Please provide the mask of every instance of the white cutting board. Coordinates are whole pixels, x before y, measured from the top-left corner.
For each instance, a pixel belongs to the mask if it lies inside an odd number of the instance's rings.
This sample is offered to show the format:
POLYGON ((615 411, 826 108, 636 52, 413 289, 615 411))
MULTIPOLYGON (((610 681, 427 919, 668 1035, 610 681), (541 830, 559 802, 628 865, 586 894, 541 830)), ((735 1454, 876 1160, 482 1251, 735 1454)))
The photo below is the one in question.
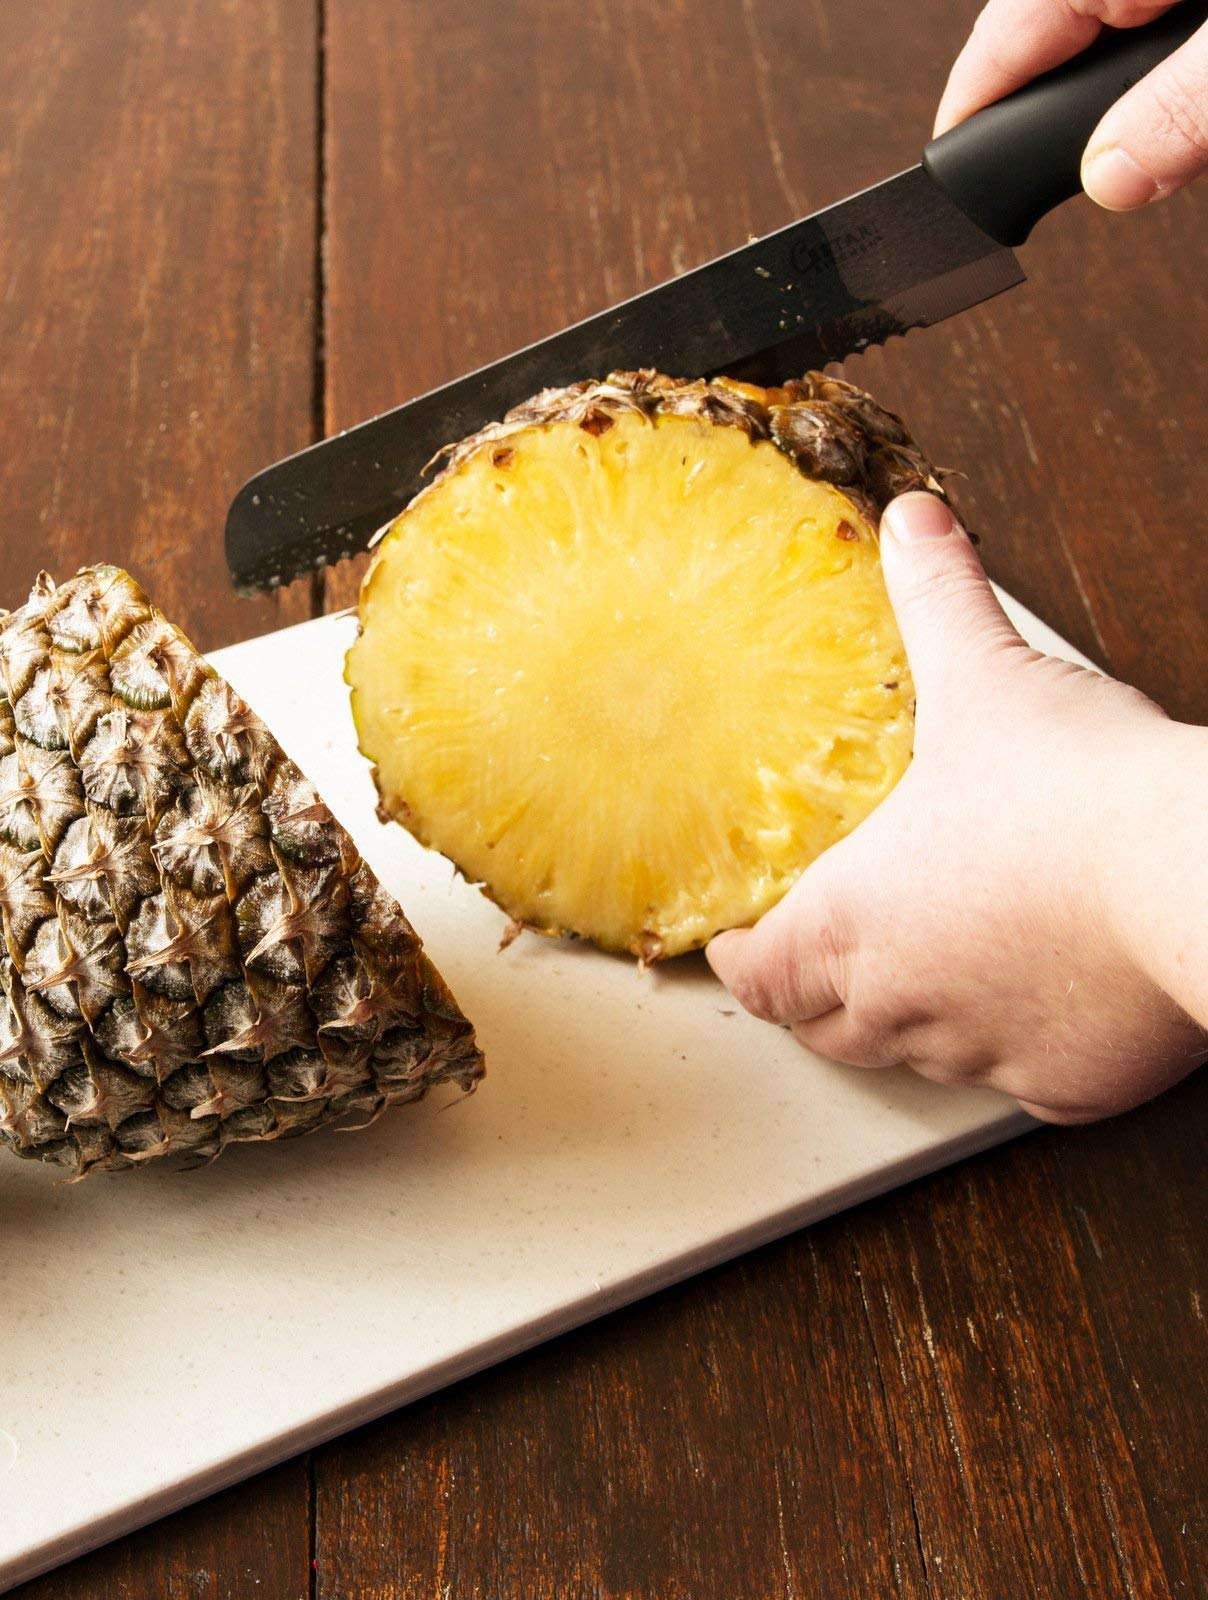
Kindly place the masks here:
MULTIPOLYGON (((698 956, 640 976, 631 963, 528 935, 498 954, 503 915, 397 827, 379 825, 367 766, 356 752, 341 669, 355 623, 340 616, 234 646, 213 658, 308 773, 412 919, 481 1037, 489 1076, 467 1101, 448 1088, 355 1134, 321 1133, 280 1147, 243 1147, 191 1175, 143 1170, 62 1186, 53 1170, 0 1155, 0 1590, 276 1461, 605 1311, 1031 1126, 1013 1102, 992 1093, 946 1090, 902 1072, 868 1074, 807 1056, 788 1034, 740 1014, 698 956)), ((1019 627, 1039 648, 1082 659, 1029 613, 1006 601, 1019 627)))

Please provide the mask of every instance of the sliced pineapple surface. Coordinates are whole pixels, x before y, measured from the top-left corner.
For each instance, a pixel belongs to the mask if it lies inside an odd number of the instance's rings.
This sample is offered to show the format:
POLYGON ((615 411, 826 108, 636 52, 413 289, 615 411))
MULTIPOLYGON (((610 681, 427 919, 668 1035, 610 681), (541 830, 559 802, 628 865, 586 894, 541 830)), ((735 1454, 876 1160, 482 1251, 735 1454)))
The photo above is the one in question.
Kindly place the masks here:
POLYGON ((534 401, 535 418, 479 436, 401 516, 381 544, 361 596, 361 630, 347 667, 361 746, 373 763, 384 810, 450 859, 519 922, 547 933, 572 932, 649 960, 694 948, 722 928, 751 923, 776 902, 810 861, 859 823, 898 780, 911 758, 913 686, 881 574, 874 507, 863 487, 846 491, 813 475, 768 432, 699 406, 581 406, 544 415, 534 401))

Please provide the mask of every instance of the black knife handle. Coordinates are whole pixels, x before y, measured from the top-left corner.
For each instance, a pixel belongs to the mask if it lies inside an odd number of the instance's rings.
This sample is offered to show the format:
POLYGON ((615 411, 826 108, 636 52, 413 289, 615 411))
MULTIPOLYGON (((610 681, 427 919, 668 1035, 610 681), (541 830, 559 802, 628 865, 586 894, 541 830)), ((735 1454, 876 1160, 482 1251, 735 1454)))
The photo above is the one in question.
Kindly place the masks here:
POLYGON ((1208 0, 1182 0, 1148 25, 1124 30, 1107 30, 1085 52, 933 140, 924 151, 923 164, 931 177, 968 216, 1001 245, 1022 244, 1040 218, 1081 189, 1080 163, 1088 138, 1106 111, 1131 87, 1193 35, 1208 18, 1208 0))

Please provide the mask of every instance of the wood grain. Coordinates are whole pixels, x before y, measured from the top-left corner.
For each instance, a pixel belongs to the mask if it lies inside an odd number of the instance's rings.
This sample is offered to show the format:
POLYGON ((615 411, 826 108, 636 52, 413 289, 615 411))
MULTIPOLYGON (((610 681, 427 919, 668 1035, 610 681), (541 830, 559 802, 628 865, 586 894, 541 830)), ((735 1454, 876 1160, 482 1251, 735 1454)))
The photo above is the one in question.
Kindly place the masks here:
POLYGON ((227 502, 244 477, 271 459, 310 441, 313 423, 316 138, 314 0, 5 0, 0 15, 0 419, 5 535, 0 544, 0 604, 19 605, 40 566, 65 575, 87 561, 108 560, 131 566, 157 600, 206 649, 309 614, 309 593, 248 602, 235 598, 226 575, 221 538, 227 502))
MULTIPOLYGON (((1088 1254, 1113 1274, 1137 1271, 1155 1247, 1148 1226, 1139 1231, 1129 1219, 1175 1209, 1185 1230, 1208 1197, 1202 1174, 1188 1172, 1185 1190, 1170 1184, 1169 1166, 1146 1180, 1139 1157, 1148 1133, 1167 1146, 1160 1124, 1174 1107, 1154 1108, 1117 1129, 1036 1135, 1017 1149, 908 1192, 858 1244, 879 1364, 892 1378, 895 1437, 905 1471, 916 1488, 920 1537, 934 1594, 1164 1595, 1197 1592, 1196 1541, 1181 1530, 1203 1514, 1198 1493, 1186 1476, 1160 1513, 1144 1483, 1167 1454, 1191 1468, 1197 1449, 1179 1418, 1185 1404, 1202 1418, 1206 1396, 1202 1374, 1186 1372, 1181 1352, 1173 1362, 1136 1350, 1126 1363, 1103 1321, 1102 1302, 1087 1286, 1088 1254), (1133 1152, 1125 1170, 1133 1181, 1087 1205, 1087 1173, 1107 1166, 1113 1144, 1133 1152), (1143 1418, 1127 1392, 1154 1394, 1159 1403, 1143 1418)), ((1203 1343, 1192 1294, 1163 1307, 1161 1341, 1189 1353, 1203 1343)), ((1175 1243, 1169 1251, 1194 1287, 1201 1271, 1175 1243)), ((1185 1091, 1175 1102, 1187 1116, 1205 1105, 1203 1092, 1185 1091)))
POLYGON ((412 1408, 404 1426, 390 1420, 316 1457, 318 1593, 343 1600, 402 1600, 447 1593, 560 1600, 565 1596, 655 1596, 686 1600, 742 1595, 926 1595, 908 1482, 885 1447, 890 1418, 864 1311, 859 1273, 842 1229, 828 1223, 775 1253, 771 1275, 763 1252, 412 1408), (783 1309, 796 1307, 790 1339, 783 1309))
MULTIPOLYGON (((44 531, 0 553, 6 586, 41 562, 85 559, 100 528, 154 551, 183 613, 208 644, 305 610, 306 596, 246 608, 229 598, 214 546, 199 565, 182 555, 185 530, 216 526, 225 494, 243 473, 307 438, 316 371, 324 430, 346 425, 915 160, 945 71, 977 7, 923 0, 908 19, 888 0, 664 0, 522 0, 490 8, 474 0, 341 0, 72 6, 13 0, 0 13, 0 323, 10 366, 0 374, 11 523, 44 531), (188 204, 162 190, 165 171, 183 171, 188 204), (205 418, 191 433, 171 425, 192 403, 205 418), (118 380, 112 349, 143 352, 118 380), (318 265, 322 315, 308 300, 318 265)), ((365 1600, 441 1597, 750 1600, 971 1600, 1002 1595, 1194 1599, 1208 1595, 1204 1484, 1208 1180, 1201 1150, 1208 1080, 1111 1124, 1036 1134, 775 1245, 406 1410, 27 1588, 29 1600, 269 1595, 365 1600)), ((1194 357, 1208 334, 1202 286, 1203 196, 1183 196, 1135 219, 1107 219, 1080 202, 1046 221, 1023 253, 1031 284, 985 308, 852 362, 850 375, 907 412, 930 451, 967 475, 958 492, 995 576, 1086 651, 1187 719, 1206 720, 1205 397, 1194 357)), ((354 571, 329 575, 328 606, 353 598, 354 571)))
POLYGON ((309 1600, 312 1584, 307 1508, 308 1478, 305 1460, 289 1463, 158 1522, 12 1592, 16 1600, 309 1600))

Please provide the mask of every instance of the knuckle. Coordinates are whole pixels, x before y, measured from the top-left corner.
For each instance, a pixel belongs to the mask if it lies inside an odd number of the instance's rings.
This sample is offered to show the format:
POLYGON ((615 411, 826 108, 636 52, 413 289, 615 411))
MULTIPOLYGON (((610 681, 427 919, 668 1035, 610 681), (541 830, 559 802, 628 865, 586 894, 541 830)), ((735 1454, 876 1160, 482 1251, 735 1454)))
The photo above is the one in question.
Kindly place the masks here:
MULTIPOLYGON (((856 926, 859 912, 848 884, 849 874, 840 874, 838 887, 832 877, 813 917, 799 927, 793 953, 793 965, 798 973, 809 976, 809 992, 830 994, 839 1005, 845 1005, 850 991, 858 944, 856 926)), ((824 872, 827 868, 818 863, 811 872, 824 872)))
POLYGON ((818 953, 828 960, 838 959, 846 953, 850 943, 845 928, 838 918, 832 913, 820 921, 815 937, 815 943, 818 953))
POLYGON ((747 1012, 764 1022, 774 1022, 779 1020, 772 986, 764 969, 757 967, 751 967, 732 974, 727 982, 730 993, 747 1012))
POLYGON ((892 1012, 888 1006, 872 998, 854 1008, 849 1008, 853 1030, 865 1054, 886 1060, 899 1059, 901 1055, 901 1045, 898 1032, 892 1012))
POLYGON ((1195 74, 1170 63, 1167 70, 1152 84, 1153 103, 1159 137, 1180 142, 1198 160, 1208 160, 1208 74, 1195 74))
POLYGON ((834 917, 830 917, 821 923, 817 931, 813 953, 814 959, 821 963, 827 980, 841 1002, 846 1003, 850 962, 853 947, 851 938, 844 924, 834 917))
POLYGON ((1138 26, 1150 20, 1161 7, 1152 0, 1074 0, 1070 7, 1082 16, 1096 19, 1112 27, 1123 28, 1138 26))
POLYGON ((865 1054, 888 1058, 900 1052, 899 1007, 884 984, 858 984, 846 1002, 846 1009, 852 1034, 865 1054))
POLYGON ((924 1057, 916 1059, 904 1057, 905 1064, 919 1076, 931 1082, 947 1086, 971 1086, 979 1081, 973 1071, 963 1062, 956 1058, 940 1058, 924 1057))
POLYGON ((915 579, 907 596, 908 603, 922 615, 940 614, 956 623, 971 621, 985 605, 984 580, 980 573, 962 565, 920 575, 915 579))
POLYGON ((926 586, 932 599, 947 606, 972 607, 983 599, 985 580, 980 573, 965 565, 947 567, 933 576, 926 586))
MULTIPOLYGON (((1032 74, 1032 55, 1027 39, 1013 23, 1009 5, 999 0, 988 0, 975 19, 957 64, 970 82, 983 90, 988 84, 995 95, 1018 86, 1032 74)), ((990 97, 983 94, 981 104, 990 97)))
POLYGON ((1022 61, 1018 48, 1013 44, 1013 35, 1004 33, 1000 19, 987 8, 979 16, 973 28, 972 37, 984 64, 999 81, 1014 82, 1022 71, 1022 61))

